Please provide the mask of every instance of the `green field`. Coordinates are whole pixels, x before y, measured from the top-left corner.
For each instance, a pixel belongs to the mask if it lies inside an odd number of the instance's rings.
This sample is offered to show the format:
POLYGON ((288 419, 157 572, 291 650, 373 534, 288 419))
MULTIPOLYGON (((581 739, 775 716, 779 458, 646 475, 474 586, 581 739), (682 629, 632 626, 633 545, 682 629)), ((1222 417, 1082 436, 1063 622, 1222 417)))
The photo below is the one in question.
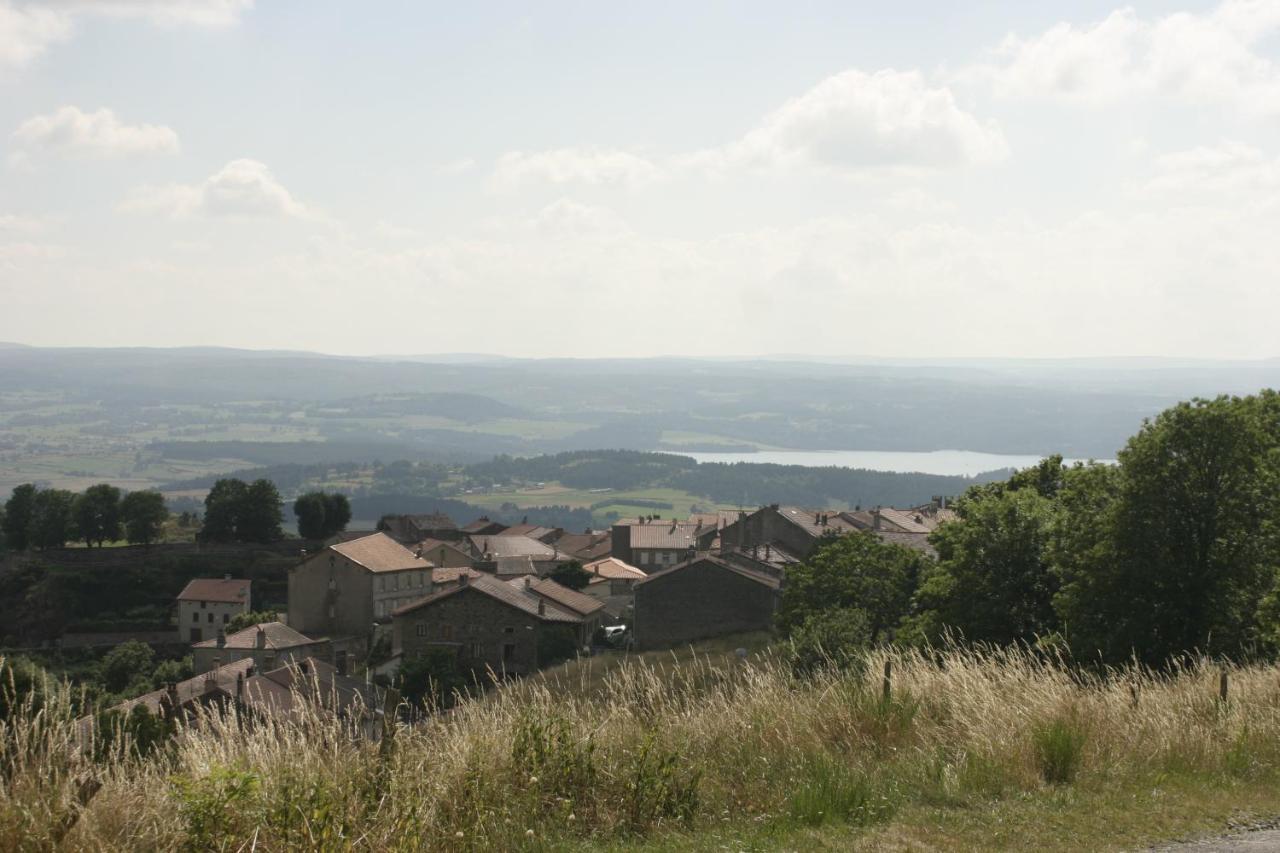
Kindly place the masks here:
POLYGON ((666 518, 674 516, 683 518, 696 511, 712 511, 720 509, 736 509, 736 506, 720 504, 684 491, 666 488, 652 488, 632 490, 589 490, 568 488, 556 483, 549 483, 541 487, 531 487, 514 490, 487 492, 462 492, 453 497, 481 507, 496 509, 508 503, 520 506, 537 506, 560 505, 576 508, 597 507, 594 511, 599 516, 615 511, 622 517, 654 513, 666 518), (658 509, 628 502, 637 500, 672 503, 673 509, 658 509))

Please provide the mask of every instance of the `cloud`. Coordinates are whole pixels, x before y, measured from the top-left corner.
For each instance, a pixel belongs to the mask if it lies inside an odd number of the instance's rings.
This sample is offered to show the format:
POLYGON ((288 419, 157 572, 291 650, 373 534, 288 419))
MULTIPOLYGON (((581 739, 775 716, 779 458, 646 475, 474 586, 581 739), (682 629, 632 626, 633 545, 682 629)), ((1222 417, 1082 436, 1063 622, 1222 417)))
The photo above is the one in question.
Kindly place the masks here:
POLYGON ((47 5, 76 14, 93 14, 106 17, 133 18, 145 19, 153 23, 166 26, 185 25, 214 28, 233 26, 239 22, 243 13, 253 7, 255 0, 46 0, 47 5))
POLYGON ((37 233, 43 231, 47 225, 47 220, 37 217, 15 214, 0 214, 0 233, 37 233))
POLYGON ((52 44, 66 39, 71 35, 71 18, 60 10, 37 7, 19 6, 0 0, 0 70, 24 67, 41 54, 52 44))
POLYGON ((663 178, 663 170, 647 159, 623 150, 588 147, 579 147, 530 152, 513 151, 502 155, 497 161, 491 180, 495 187, 507 189, 528 183, 609 185, 636 188, 657 182, 663 178))
POLYGON ((1104 103, 1137 96, 1164 96, 1204 104, 1227 104, 1247 114, 1273 115, 1280 112, 1280 66, 1256 50, 1260 42, 1280 31, 1280 4, 1266 0, 1230 0, 1204 14, 1180 13, 1146 20, 1129 7, 1115 11, 1101 21, 1083 27, 1063 22, 1034 37, 1007 36, 987 61, 964 68, 954 77, 958 83, 987 85, 996 94, 1008 97, 1051 96, 1091 103, 1104 103))
POLYGON ((1262 193, 1272 197, 1276 188, 1280 186, 1280 158, 1272 157, 1251 146, 1235 142, 1223 142, 1216 145, 1199 147, 1158 157, 1155 162, 1155 173, 1143 187, 1146 193, 1163 197, 1176 196, 1189 201, 1202 196, 1227 194, 1238 203, 1262 193))
POLYGON ((265 164, 251 159, 236 159, 198 185, 173 184, 161 187, 145 187, 135 191, 121 203, 120 209, 125 211, 161 213, 177 218, 199 216, 245 218, 314 218, 315 213, 296 200, 284 186, 278 182, 265 164))
POLYGON ((788 169, 807 166, 842 174, 888 169, 931 169, 1000 161, 1009 154, 1002 131, 960 108, 948 87, 929 85, 918 71, 883 70, 873 73, 850 69, 828 78, 764 118, 760 125, 732 144, 682 158, 686 164, 720 169, 731 166, 788 169))
POLYGON ((52 45, 71 38, 79 19, 90 16, 145 19, 154 24, 165 26, 187 25, 210 28, 224 28, 238 24, 243 12, 253 8, 254 0, 45 0, 41 2, 15 2, 11 0, 0 0, 0 71, 23 68, 42 54, 52 45))
POLYGON ((111 110, 105 108, 86 113, 76 106, 64 106, 52 113, 33 117, 23 122, 13 134, 13 138, 26 154, 45 152, 79 156, 108 157, 135 155, 176 153, 179 148, 178 136, 170 127, 159 125, 131 125, 121 122, 111 110))

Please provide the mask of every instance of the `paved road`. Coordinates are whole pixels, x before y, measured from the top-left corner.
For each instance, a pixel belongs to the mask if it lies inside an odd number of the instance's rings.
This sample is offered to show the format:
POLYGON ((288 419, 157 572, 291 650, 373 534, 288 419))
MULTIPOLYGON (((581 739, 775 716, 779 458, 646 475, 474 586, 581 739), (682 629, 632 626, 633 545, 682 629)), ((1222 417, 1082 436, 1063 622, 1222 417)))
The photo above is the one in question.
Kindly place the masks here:
POLYGON ((1220 837, 1151 848, 1152 853, 1264 853, 1264 851, 1280 851, 1280 829, 1266 829, 1252 832, 1247 832, 1220 837))

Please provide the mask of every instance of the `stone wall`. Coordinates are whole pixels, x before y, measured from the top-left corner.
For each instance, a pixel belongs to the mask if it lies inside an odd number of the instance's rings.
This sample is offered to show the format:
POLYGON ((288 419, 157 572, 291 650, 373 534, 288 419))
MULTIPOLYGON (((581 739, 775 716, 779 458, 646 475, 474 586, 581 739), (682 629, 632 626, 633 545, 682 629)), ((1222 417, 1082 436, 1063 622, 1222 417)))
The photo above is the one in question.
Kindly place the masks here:
POLYGON ((771 628, 778 594, 772 587, 744 576, 713 561, 704 559, 651 578, 635 586, 634 631, 636 647, 644 649, 660 648, 725 634, 771 628))

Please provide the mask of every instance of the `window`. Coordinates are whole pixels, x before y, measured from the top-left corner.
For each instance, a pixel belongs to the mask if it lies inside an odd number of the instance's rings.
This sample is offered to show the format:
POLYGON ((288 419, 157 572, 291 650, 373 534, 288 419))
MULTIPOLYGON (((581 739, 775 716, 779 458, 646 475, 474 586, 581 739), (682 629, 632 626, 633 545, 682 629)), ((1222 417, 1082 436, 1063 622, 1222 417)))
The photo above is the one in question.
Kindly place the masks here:
POLYGON ((504 628, 504 633, 507 634, 513 634, 514 632, 514 628, 510 626, 508 626, 504 628))
POLYGON ((202 601, 200 602, 200 606, 201 610, 206 609, 207 603, 208 602, 202 601))
POLYGON ((211 611, 207 615, 207 621, 211 624, 214 620, 214 615, 211 611))
POLYGON ((334 619, 335 617, 336 608, 334 604, 330 603, 328 607, 328 619, 334 619))
POLYGON ((442 624, 440 633, 443 640, 453 640, 453 625, 449 624, 442 624))
POLYGON ((483 645, 477 642, 475 643, 471 643, 470 648, 470 656, 475 659, 479 659, 483 657, 483 645))
POLYGON ((419 622, 415 627, 415 635, 418 637, 427 637, 427 623, 419 622))
POLYGON ((222 624, 227 625, 229 622, 229 613, 222 613, 222 624))
POLYGON ((379 591, 386 591, 386 577, 382 575, 379 579, 379 591))
POLYGON ((199 615, 198 613, 193 611, 191 615, 192 615, 192 621, 196 623, 198 623, 199 619, 199 615))
POLYGON ((385 601, 379 601, 375 603, 375 617, 380 618, 385 614, 385 601))
POLYGON ((515 643, 507 643, 503 645, 503 662, 505 663, 513 660, 515 653, 515 643))
POLYGON ((202 641, 202 633, 199 627, 190 629, 190 643, 196 643, 202 641))

